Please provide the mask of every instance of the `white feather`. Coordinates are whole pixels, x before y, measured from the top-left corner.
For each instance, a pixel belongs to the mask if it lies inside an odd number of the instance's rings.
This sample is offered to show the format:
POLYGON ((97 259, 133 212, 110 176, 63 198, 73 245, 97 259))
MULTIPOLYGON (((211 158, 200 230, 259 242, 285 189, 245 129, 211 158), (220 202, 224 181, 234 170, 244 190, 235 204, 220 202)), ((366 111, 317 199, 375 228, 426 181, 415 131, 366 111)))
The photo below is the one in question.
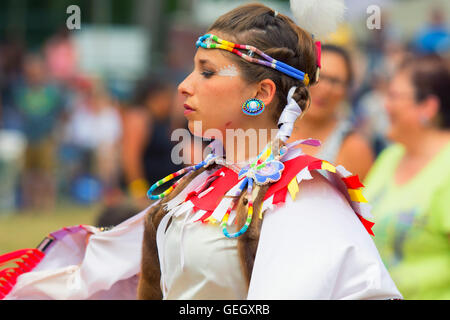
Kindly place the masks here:
POLYGON ((290 4, 291 10, 298 26, 311 33, 318 39, 323 39, 328 35, 336 30, 339 23, 343 20, 344 14, 346 8, 343 0, 290 0, 290 4))

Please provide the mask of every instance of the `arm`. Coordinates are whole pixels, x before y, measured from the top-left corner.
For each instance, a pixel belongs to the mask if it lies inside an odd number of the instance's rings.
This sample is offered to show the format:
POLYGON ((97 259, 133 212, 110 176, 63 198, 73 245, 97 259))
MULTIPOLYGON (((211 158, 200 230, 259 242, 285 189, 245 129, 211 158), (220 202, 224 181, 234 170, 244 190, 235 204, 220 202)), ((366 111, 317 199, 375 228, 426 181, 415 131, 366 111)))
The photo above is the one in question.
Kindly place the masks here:
POLYGON ((148 140, 148 131, 150 127, 148 123, 147 118, 144 112, 135 110, 125 112, 124 119, 122 141, 122 160, 123 168, 127 184, 130 185, 137 182, 142 181, 145 179, 144 169, 142 165, 142 153, 148 140))
POLYGON ((344 197, 322 177, 314 173, 314 180, 300 182, 300 191, 295 202, 291 203, 280 209, 267 214, 264 218, 257 252, 249 289, 248 299, 388 299, 401 297, 380 259, 375 245, 344 197))
POLYGON ((111 229, 103 232, 91 226, 75 227, 76 231, 66 228, 57 231, 58 236, 44 252, 45 256, 35 269, 18 277, 17 282, 6 299, 10 300, 44 300, 48 299, 63 300, 82 300, 86 299, 101 300, 117 300, 136 299, 138 280, 138 274, 140 270, 141 254, 144 229, 144 220, 150 207, 146 209, 111 229))
POLYGON ((353 133, 347 137, 344 141, 336 159, 336 164, 341 164, 348 170, 353 173, 358 175, 362 181, 364 179, 372 165, 374 160, 374 153, 369 144, 361 135, 357 133, 353 133))

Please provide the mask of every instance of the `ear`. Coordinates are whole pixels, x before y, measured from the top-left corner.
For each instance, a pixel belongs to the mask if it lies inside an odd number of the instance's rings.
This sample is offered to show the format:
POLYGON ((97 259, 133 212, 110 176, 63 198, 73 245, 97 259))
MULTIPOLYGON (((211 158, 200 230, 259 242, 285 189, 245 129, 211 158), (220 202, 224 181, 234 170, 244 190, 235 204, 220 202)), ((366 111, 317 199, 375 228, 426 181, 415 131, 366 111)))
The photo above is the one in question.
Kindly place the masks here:
POLYGON ((263 101, 266 106, 270 104, 274 99, 276 92, 276 86, 274 82, 270 79, 265 79, 261 81, 260 81, 257 87, 257 90, 255 98, 260 100, 263 101))
POLYGON ((424 119, 428 119, 430 121, 436 118, 439 112, 440 107, 440 103, 439 99, 435 96, 434 95, 430 95, 421 102, 421 110, 420 114, 424 119))

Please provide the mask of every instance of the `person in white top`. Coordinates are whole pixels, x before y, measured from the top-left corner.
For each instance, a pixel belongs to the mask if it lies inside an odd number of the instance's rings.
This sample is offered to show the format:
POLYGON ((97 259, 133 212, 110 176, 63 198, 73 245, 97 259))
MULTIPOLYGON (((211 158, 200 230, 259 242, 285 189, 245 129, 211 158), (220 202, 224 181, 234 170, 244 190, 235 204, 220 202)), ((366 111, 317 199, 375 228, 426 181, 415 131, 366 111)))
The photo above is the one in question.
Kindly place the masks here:
POLYGON ((310 33, 299 27, 288 17, 260 4, 247 4, 239 7, 223 15, 212 25, 207 34, 199 38, 194 70, 178 87, 185 100, 185 114, 193 131, 196 121, 202 121, 205 136, 213 133, 216 139, 211 145, 211 152, 200 164, 185 168, 155 183, 148 192, 150 199, 160 199, 147 209, 110 230, 104 231, 88 226, 66 228, 50 235, 30 256, 37 255, 40 261, 32 271, 21 274, 6 295, 6 299, 396 299, 402 298, 384 266, 371 237, 370 207, 365 203, 358 177, 352 175, 342 167, 304 154, 295 145, 319 145, 316 140, 308 139, 286 144, 296 119, 307 109, 309 97, 308 87, 317 82, 320 63, 320 45, 313 40, 310 33), (266 143, 259 134, 256 147, 233 145, 226 137, 226 129, 267 131, 266 143), (186 174, 162 194, 153 194, 156 188, 182 174, 186 174), (322 170, 328 173, 326 177, 315 171, 322 170))

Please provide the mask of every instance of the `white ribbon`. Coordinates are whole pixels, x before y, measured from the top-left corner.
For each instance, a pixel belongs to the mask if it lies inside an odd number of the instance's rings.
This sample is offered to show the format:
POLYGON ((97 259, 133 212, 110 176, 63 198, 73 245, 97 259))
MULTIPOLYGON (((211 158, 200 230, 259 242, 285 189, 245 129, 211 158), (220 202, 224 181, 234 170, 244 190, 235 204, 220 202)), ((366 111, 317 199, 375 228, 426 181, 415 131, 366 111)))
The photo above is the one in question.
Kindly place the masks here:
POLYGON ((191 212, 186 212, 183 222, 180 237, 180 242, 179 240, 180 246, 180 268, 182 272, 184 268, 184 239, 185 229, 187 222, 188 218, 191 216, 191 212))
POLYGON ((292 86, 288 93, 287 99, 287 103, 280 117, 278 122, 279 130, 276 137, 280 139, 284 142, 288 140, 292 133, 296 119, 301 115, 302 111, 300 107, 297 102, 293 98, 293 94, 298 87, 292 86))

